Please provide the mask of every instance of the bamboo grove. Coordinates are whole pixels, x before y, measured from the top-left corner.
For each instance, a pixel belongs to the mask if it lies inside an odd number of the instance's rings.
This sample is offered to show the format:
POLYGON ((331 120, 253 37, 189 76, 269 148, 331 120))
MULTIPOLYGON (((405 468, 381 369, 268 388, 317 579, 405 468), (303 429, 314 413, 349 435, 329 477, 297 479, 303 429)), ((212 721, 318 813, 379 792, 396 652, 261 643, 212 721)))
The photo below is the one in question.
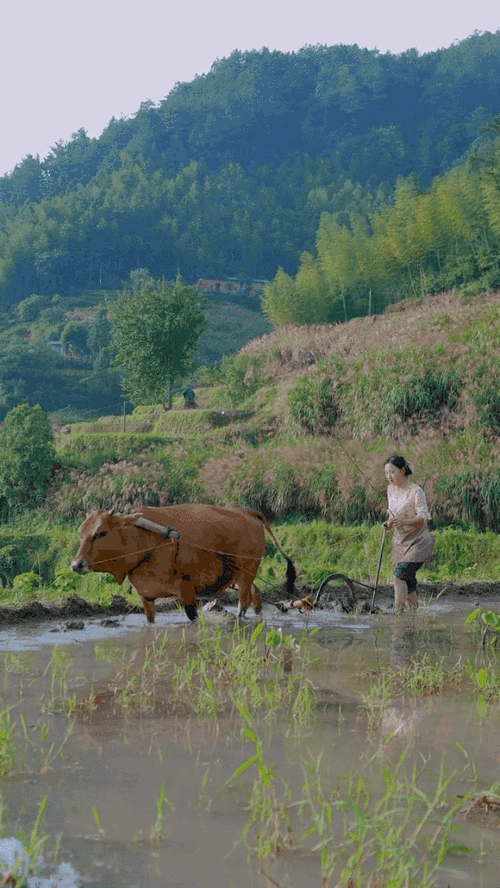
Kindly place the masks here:
POLYGON ((349 318, 383 311, 388 304, 409 297, 418 297, 454 288, 470 295, 500 287, 500 124, 498 120, 490 125, 491 140, 487 148, 471 153, 463 163, 435 179, 427 190, 420 189, 415 175, 398 179, 392 202, 372 209, 367 201, 355 212, 322 214, 316 238, 316 252, 303 252, 299 269, 294 278, 281 269, 265 290, 264 311, 277 325, 344 321, 349 318))

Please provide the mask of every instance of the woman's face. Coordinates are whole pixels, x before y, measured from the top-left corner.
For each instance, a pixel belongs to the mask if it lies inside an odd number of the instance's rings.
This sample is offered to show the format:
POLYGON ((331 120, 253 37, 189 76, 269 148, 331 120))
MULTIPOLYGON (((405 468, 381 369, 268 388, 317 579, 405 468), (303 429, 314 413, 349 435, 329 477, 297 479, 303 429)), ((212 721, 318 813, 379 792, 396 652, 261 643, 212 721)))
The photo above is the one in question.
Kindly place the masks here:
POLYGON ((385 473, 387 481, 397 486, 405 486, 408 482, 408 477, 405 472, 405 468, 398 468, 391 463, 385 463, 385 473))

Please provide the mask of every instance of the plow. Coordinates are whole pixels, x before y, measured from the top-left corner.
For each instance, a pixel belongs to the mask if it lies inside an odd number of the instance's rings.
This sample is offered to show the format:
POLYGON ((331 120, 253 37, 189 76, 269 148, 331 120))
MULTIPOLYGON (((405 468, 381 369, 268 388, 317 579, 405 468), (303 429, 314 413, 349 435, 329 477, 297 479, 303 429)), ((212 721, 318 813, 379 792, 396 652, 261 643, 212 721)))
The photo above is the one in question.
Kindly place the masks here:
POLYGON ((273 602, 267 601, 263 596, 262 600, 277 607, 281 612, 285 613, 295 610, 301 613, 311 612, 326 605, 335 606, 344 613, 352 613, 358 610, 365 613, 376 613, 380 610, 374 603, 375 597, 378 587, 370 586, 340 573, 331 573, 324 578, 316 592, 294 600, 273 602))
POLYGON ((383 537, 378 562, 375 586, 371 586, 356 580, 352 579, 341 573, 331 573, 324 578, 314 596, 308 595, 302 598, 284 602, 273 603, 283 612, 294 610, 301 612, 309 612, 315 610, 321 601, 325 603, 334 601, 344 612, 351 613, 359 609, 366 613, 377 613, 380 609, 374 604, 378 590, 387 529, 384 524, 383 537), (359 593, 355 587, 368 590, 372 593, 370 602, 367 600, 366 593, 359 593))

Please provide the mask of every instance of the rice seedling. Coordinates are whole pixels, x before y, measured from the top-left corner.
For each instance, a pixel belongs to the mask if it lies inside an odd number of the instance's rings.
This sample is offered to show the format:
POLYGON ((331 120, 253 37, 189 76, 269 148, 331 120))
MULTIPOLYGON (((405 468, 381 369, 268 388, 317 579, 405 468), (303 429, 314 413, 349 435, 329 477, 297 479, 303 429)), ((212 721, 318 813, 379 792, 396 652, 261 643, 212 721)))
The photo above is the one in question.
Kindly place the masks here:
POLYGON ((261 861, 278 856, 288 849, 297 847, 318 860, 323 888, 367 886, 374 888, 432 888, 441 866, 450 855, 471 851, 469 847, 454 840, 458 828, 454 817, 464 803, 464 797, 457 798, 449 789, 455 775, 446 775, 444 762, 434 774, 425 762, 419 765, 408 762, 408 748, 393 767, 378 757, 371 763, 371 772, 352 771, 332 786, 322 772, 321 755, 302 763, 302 779, 295 782, 295 790, 280 777, 274 763, 269 757, 252 716, 246 708, 236 704, 243 721, 242 735, 250 744, 252 752, 234 772, 228 783, 241 785, 242 778, 250 779, 250 784, 245 784, 247 819, 241 836, 252 853, 261 861))
POLYGON ((72 734, 76 723, 72 720, 68 725, 64 736, 60 743, 48 740, 49 727, 49 722, 42 722, 40 726, 40 741, 37 753, 36 760, 38 764, 38 773, 45 774, 51 769, 54 762, 61 753, 72 734))
POLYGON ((283 636, 277 628, 266 631, 266 622, 260 622, 252 631, 238 625, 229 633, 218 627, 211 627, 201 624, 198 631, 198 650, 196 656, 185 658, 181 664, 174 664, 172 682, 176 700, 182 699, 185 706, 192 709, 197 715, 214 719, 222 712, 235 707, 238 700, 252 712, 266 711, 268 716, 277 709, 290 708, 296 723, 303 726, 313 721, 316 702, 312 684, 305 675, 305 669, 309 661, 306 643, 298 645, 292 636, 283 636))
POLYGON ((394 888, 431 888, 441 865, 449 853, 471 849, 453 841, 453 835, 458 828, 453 821, 464 800, 448 795, 452 776, 446 775, 443 763, 438 774, 431 774, 425 765, 419 769, 415 764, 410 768, 405 767, 408 750, 405 751, 392 771, 386 763, 382 765, 383 788, 381 793, 375 793, 365 778, 358 773, 350 773, 336 789, 326 789, 320 780, 316 763, 308 764, 308 778, 303 788, 304 796, 300 804, 302 813, 306 813, 311 825, 301 836, 301 841, 315 835, 319 840, 313 849, 320 854, 322 881, 324 888, 332 885, 351 886, 390 886, 394 888))
POLYGON ((449 670, 445 668, 444 659, 434 660, 425 652, 420 656, 412 658, 409 664, 390 671, 390 680, 393 688, 399 688, 420 696, 428 696, 439 692, 447 681, 453 679, 456 674, 456 670, 449 670))
POLYGON ((363 701, 368 718, 368 728, 370 733, 378 733, 382 722, 382 718, 392 694, 390 677, 385 671, 376 682, 372 682, 368 691, 362 695, 363 701))
POLYGON ((166 804, 172 811, 175 810, 174 806, 167 798, 164 784, 162 784, 159 796, 156 803, 156 819, 150 830, 149 837, 150 841, 160 841, 163 837, 163 826, 166 818, 165 809, 166 804))
POLYGON ((103 836, 104 834, 104 830, 102 827, 101 816, 97 806, 93 805, 92 810, 93 818, 98 830, 98 835, 103 836))
POLYGON ((168 635, 164 634, 155 636, 143 649, 135 651, 132 656, 119 652, 119 661, 113 681, 112 688, 117 702, 120 706, 138 711, 152 711, 157 701, 159 688, 163 689, 162 683, 170 673, 170 667, 163 652, 168 640, 168 635))
POLYGON ((482 635, 482 645, 485 646, 488 638, 488 632, 490 637, 490 644, 493 648, 497 646, 500 630, 500 614, 490 611, 483 612, 481 608, 477 608, 466 617, 465 625, 474 625, 480 620, 484 625, 484 629, 482 635))
POLYGON ((52 650, 50 660, 43 674, 45 676, 50 672, 50 696, 41 695, 42 709, 46 711, 53 711, 57 709, 65 709, 66 704, 68 697, 67 693, 68 685, 68 671, 73 662, 72 656, 61 646, 54 646, 52 650))
POLYGON ((489 714, 490 706, 500 702, 500 673, 497 661, 490 661, 487 665, 483 665, 478 668, 470 662, 466 662, 463 667, 463 671, 472 683, 474 689, 477 693, 476 708, 479 719, 485 718, 489 714))
MULTIPOLYGON (((27 834, 22 830, 17 830, 14 839, 14 848, 10 847, 10 856, 16 859, 8 862, 3 860, 0 870, 1 886, 18 886, 18 888, 27 888, 27 877, 32 873, 36 873, 38 863, 41 858, 42 851, 49 838, 47 834, 41 834, 40 830, 42 818, 46 808, 48 799, 44 796, 39 806, 31 832, 27 834)), ((3 802, 0 801, 0 832, 4 832, 2 821, 3 809, 3 802)), ((57 852, 57 842, 56 840, 55 855, 57 852)))
POLYGON ((228 782, 233 783, 255 764, 257 768, 257 775, 248 791, 247 820, 242 833, 242 839, 247 841, 261 861, 296 846, 296 838, 289 809, 290 790, 282 780, 278 790, 275 764, 265 758, 262 741, 255 730, 254 721, 249 711, 236 700, 235 705, 244 721, 241 733, 253 744, 254 753, 238 767, 228 782))
POLYGON ((6 708, 0 707, 0 775, 5 775, 11 772, 16 761, 18 738, 19 734, 17 725, 12 717, 12 713, 13 705, 6 708))

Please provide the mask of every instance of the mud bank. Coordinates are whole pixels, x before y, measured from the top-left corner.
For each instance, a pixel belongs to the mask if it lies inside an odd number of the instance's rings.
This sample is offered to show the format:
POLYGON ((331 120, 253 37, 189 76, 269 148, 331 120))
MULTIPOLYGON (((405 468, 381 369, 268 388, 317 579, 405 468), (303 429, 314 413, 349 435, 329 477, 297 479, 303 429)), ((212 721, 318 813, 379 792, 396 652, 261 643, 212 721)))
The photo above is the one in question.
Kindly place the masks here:
MULTIPOLYGON (((134 593, 130 598, 115 594, 109 605, 105 606, 76 596, 72 596, 62 601, 47 602, 33 601, 13 607, 4 606, 0 607, 0 625, 13 625, 26 622, 63 621, 76 621, 91 618, 111 619, 118 616, 144 613, 138 598, 134 593)), ((448 603, 465 598, 475 599, 479 601, 483 598, 491 600, 498 596, 500 601, 500 583, 477 582, 465 584, 426 583, 419 586, 419 595, 422 603, 438 598, 445 599, 448 603)), ((285 602, 282 592, 275 593, 268 590, 262 593, 263 603, 275 606, 282 611, 285 602)), ((176 598, 165 598, 157 601, 156 612, 176 610, 180 605, 176 598)), ((235 605, 237 601, 237 594, 230 592, 217 596, 216 603, 222 607, 235 605)), ((315 600, 316 590, 306 586, 299 586, 296 591, 297 600, 308 598, 315 600)), ((354 590, 357 601, 372 597, 372 590, 353 582, 354 590)), ((377 601, 392 597, 393 591, 392 585, 379 585, 377 601)), ((317 603, 318 610, 332 607, 336 603, 322 596, 317 603)), ((200 609, 207 603, 206 599, 199 599, 200 609)), ((342 585, 337 590, 341 598, 342 585)))

